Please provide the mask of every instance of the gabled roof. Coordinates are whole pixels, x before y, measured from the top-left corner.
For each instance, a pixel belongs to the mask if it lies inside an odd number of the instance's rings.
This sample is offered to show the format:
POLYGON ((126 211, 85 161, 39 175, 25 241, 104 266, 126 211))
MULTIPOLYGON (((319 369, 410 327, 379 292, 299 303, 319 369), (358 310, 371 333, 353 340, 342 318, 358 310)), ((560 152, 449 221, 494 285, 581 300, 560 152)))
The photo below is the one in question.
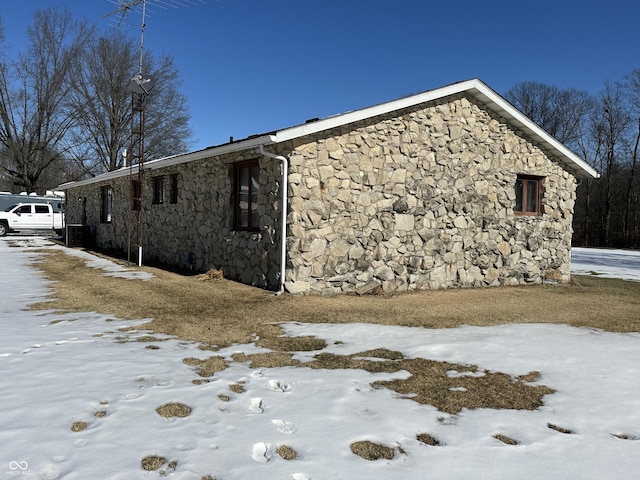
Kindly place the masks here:
POLYGON ((479 79, 472 79, 399 99, 305 124, 277 131, 274 135, 276 143, 304 136, 391 112, 423 103, 462 93, 468 93, 482 103, 488 108, 506 119, 513 126, 524 132, 528 139, 537 144, 552 158, 579 178, 598 177, 599 175, 596 170, 535 123, 479 79))
MULTIPOLYGON (((254 135, 248 138, 196 151, 145 162, 145 169, 155 169, 257 147, 261 145, 269 145, 276 144, 392 112, 424 103, 463 93, 471 95, 492 111, 503 117, 511 126, 520 130, 531 141, 536 144, 552 159, 579 178, 596 178, 600 175, 596 170, 535 123, 479 79, 472 79, 361 109, 340 114, 315 121, 259 135, 254 135)), ((61 190, 111 179, 129 174, 130 168, 124 167, 118 170, 106 173, 90 179, 61 185, 61 190)))

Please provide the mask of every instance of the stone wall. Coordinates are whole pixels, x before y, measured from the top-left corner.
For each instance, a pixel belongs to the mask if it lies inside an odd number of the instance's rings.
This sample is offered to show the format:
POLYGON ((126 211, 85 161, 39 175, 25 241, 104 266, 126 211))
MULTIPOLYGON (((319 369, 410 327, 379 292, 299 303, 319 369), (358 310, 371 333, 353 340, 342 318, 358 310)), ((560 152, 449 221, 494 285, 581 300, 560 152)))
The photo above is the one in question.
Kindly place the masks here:
MULTIPOLYGON (((575 179, 522 134, 463 94, 270 146, 271 152, 289 157, 289 185, 286 287, 292 293, 328 294, 369 291, 378 288, 385 292, 456 287, 472 287, 539 283, 546 280, 569 281, 571 226, 575 196, 575 179), (516 175, 527 174, 543 177, 542 215, 533 217, 514 215, 516 175)), ((144 191, 144 262, 151 260, 200 271, 219 267, 227 278, 270 289, 277 289, 280 281, 280 164, 253 149, 146 171, 144 191), (232 219, 233 162, 260 158, 259 232, 233 231, 232 219), (153 176, 165 175, 165 203, 152 205, 153 176), (179 174, 178 203, 169 203, 170 175, 179 174)), ((87 224, 94 230, 98 247, 127 251, 129 176, 68 190, 67 222, 87 224), (101 187, 108 184, 113 188, 113 220, 109 223, 100 223, 101 187), (84 204, 72 199, 87 198, 84 204)))
MULTIPOLYGON (((226 278, 269 289, 277 289, 279 285, 279 243, 280 203, 277 194, 281 180, 279 162, 261 157, 259 208, 261 227, 259 232, 233 231, 233 204, 232 199, 233 177, 232 162, 260 158, 259 152, 253 150, 145 171, 143 193, 143 263, 157 262, 199 272, 213 268, 222 269, 226 278), (164 175, 164 203, 153 205, 153 177, 164 175), (178 174, 178 198, 175 204, 170 202, 171 174, 178 174)), ((93 230, 97 247, 128 252, 129 201, 129 175, 68 190, 67 223, 85 223, 93 230), (111 223, 100 222, 101 202, 101 187, 109 184, 113 190, 113 213, 111 223), (87 198, 84 206, 77 198, 87 198)), ((132 243, 136 243, 137 233, 135 216, 132 225, 132 243)), ((137 262, 137 247, 133 247, 132 260, 137 262)))
POLYGON ((387 292, 428 288, 469 287, 539 283, 546 279, 569 281, 571 226, 575 196, 575 178, 548 158, 543 151, 475 101, 461 95, 444 101, 415 107, 294 141, 290 155, 290 196, 287 289, 293 292, 328 294, 370 290, 378 286, 387 292), (516 174, 543 176, 542 216, 516 216, 514 212, 516 174))

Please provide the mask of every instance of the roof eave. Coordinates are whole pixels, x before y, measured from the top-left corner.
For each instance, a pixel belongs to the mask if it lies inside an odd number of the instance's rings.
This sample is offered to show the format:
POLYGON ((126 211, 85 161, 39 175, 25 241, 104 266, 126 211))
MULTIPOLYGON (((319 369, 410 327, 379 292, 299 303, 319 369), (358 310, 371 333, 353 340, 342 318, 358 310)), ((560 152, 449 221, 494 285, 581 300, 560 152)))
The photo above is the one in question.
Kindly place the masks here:
POLYGON ((596 170, 514 107, 479 79, 472 79, 421 93, 358 110, 353 111, 305 124, 284 129, 276 132, 275 137, 277 143, 309 135, 398 110, 453 95, 468 92, 488 107, 508 119, 514 124, 527 132, 529 137, 547 147, 564 167, 577 177, 582 178, 598 178, 600 174, 596 170))
MULTIPOLYGON (((275 139, 272 134, 258 136, 235 142, 233 142, 188 153, 181 154, 145 162, 144 166, 144 170, 152 170, 217 156, 237 151, 244 150, 274 143, 275 139)), ((131 166, 125 167, 99 175, 90 179, 64 183, 57 188, 61 190, 64 190, 106 181, 129 175, 133 173, 138 174, 139 163, 131 166)))

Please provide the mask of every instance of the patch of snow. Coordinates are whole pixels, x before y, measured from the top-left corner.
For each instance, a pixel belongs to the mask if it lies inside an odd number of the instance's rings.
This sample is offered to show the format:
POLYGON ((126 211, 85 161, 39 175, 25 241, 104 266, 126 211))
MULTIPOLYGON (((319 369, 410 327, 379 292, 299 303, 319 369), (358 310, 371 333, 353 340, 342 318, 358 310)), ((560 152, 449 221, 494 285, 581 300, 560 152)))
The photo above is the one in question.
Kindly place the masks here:
POLYGON ((578 248, 576 247, 571 249, 571 273, 583 275, 596 275, 608 278, 618 278, 636 281, 640 281, 640 251, 623 250, 615 249, 585 248, 578 248))
MULTIPOLYGON (((191 382, 199 376, 182 359, 204 355, 197 345, 158 334, 157 349, 147 349, 148 342, 116 342, 117 337, 133 335, 117 329, 142 323, 93 313, 65 313, 27 310, 28 305, 51 296, 47 283, 30 264, 37 254, 27 247, 13 248, 0 239, 0 257, 3 267, 0 288, 5 294, 0 304, 0 377, 4 385, 0 392, 0 478, 85 480, 89 478, 117 480, 164 477, 183 480, 198 480, 207 475, 221 479, 312 479, 345 478, 350 480, 426 478, 466 479, 631 479, 640 471, 640 333, 620 334, 563 325, 540 324, 430 329, 362 324, 284 324, 287 335, 325 338, 328 346, 324 351, 346 355, 381 348, 399 351, 407 358, 423 358, 479 367, 479 371, 499 371, 515 376, 538 370, 540 377, 536 382, 556 390, 544 397, 544 406, 534 411, 475 409, 449 415, 383 388, 372 388, 372 381, 407 378, 408 372, 372 373, 361 370, 334 370, 287 367, 251 370, 248 363, 232 362, 231 354, 258 352, 254 344, 238 345, 216 352, 231 364, 199 386, 191 382), (393 459, 369 462, 350 453, 349 444, 362 438, 404 451, 393 459), (156 408, 172 401, 191 406, 190 416, 168 420, 155 413, 156 408), (156 472, 144 472, 140 462, 148 455, 163 456, 168 462, 156 472), (299 455, 288 462, 274 453, 284 439, 299 455), (427 446, 415 437, 424 432, 438 439, 440 446, 427 446), (498 433, 518 441, 510 446, 492 437, 498 433), (228 388, 242 378, 244 393, 233 393, 228 388), (71 431, 73 422, 86 422, 85 430, 71 431), (572 431, 568 435, 549 428, 548 423, 572 431), (176 460, 175 470, 166 466, 176 460), (227 402, 217 397, 224 392, 227 402)), ((315 352, 296 352, 298 357, 309 359, 315 352)))

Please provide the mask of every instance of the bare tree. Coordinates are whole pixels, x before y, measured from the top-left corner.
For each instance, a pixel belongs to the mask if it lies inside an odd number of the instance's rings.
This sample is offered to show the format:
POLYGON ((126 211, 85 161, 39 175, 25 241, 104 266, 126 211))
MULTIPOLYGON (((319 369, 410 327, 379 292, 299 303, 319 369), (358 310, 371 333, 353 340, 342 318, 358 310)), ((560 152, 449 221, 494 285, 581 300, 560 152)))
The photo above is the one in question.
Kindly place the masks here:
POLYGON ((632 142, 633 146, 631 152, 628 168, 626 203, 624 216, 625 222, 624 222, 626 246, 637 248, 640 243, 640 234, 637 230, 639 226, 640 208, 640 181, 638 178, 638 158, 640 147, 640 69, 636 69, 626 77, 624 84, 628 94, 631 111, 635 125, 635 138, 632 142))
POLYGON ((557 139, 571 148, 576 148, 579 138, 580 126, 587 116, 589 112, 593 107, 593 98, 588 92, 574 89, 564 89, 536 82, 529 81, 516 84, 504 95, 517 108, 557 139))
POLYGON ((594 122, 594 134, 600 136, 603 146, 602 154, 599 158, 599 169, 603 176, 602 180, 600 201, 601 211, 600 245, 607 246, 611 245, 612 209, 614 202, 614 194, 619 183, 616 178, 620 172, 621 159, 624 158, 625 140, 625 135, 630 125, 630 119, 629 111, 624 101, 623 91, 619 85, 607 83, 598 100, 600 108, 600 118, 594 122))
MULTIPOLYGON (((599 123, 599 110, 594 102, 591 111, 585 120, 580 123, 576 141, 577 149, 577 153, 592 166, 598 170, 599 160, 604 143, 601 129, 598 128, 599 123)), ((590 178, 578 185, 578 196, 576 206, 576 215, 574 215, 574 229, 577 234, 575 237, 579 244, 586 246, 599 243, 592 238, 593 234, 592 224, 594 223, 593 218, 592 199, 594 187, 594 183, 599 181, 590 178)))
MULTIPOLYGON (((118 30, 113 30, 92 40, 88 46, 85 61, 78 65, 74 77, 74 86, 70 101, 75 116, 79 121, 73 132, 74 157, 85 173, 94 174, 122 167, 122 151, 129 147, 131 128, 131 79, 139 70, 139 47, 133 39, 125 36, 118 30)), ((178 90, 181 81, 172 58, 164 55, 157 61, 149 52, 145 52, 143 64, 156 84, 146 98, 145 123, 145 157, 149 159, 158 158, 187 150, 191 133, 188 123, 190 119, 185 98, 178 90)))
POLYGON ((65 140, 76 119, 66 108, 66 100, 70 85, 70 73, 75 62, 80 58, 92 30, 85 22, 74 20, 68 10, 49 8, 35 12, 32 25, 27 28, 29 44, 28 50, 12 63, 0 57, 0 169, 17 189, 31 192, 52 186, 43 184, 44 173, 57 162, 62 162, 68 150, 65 140))

